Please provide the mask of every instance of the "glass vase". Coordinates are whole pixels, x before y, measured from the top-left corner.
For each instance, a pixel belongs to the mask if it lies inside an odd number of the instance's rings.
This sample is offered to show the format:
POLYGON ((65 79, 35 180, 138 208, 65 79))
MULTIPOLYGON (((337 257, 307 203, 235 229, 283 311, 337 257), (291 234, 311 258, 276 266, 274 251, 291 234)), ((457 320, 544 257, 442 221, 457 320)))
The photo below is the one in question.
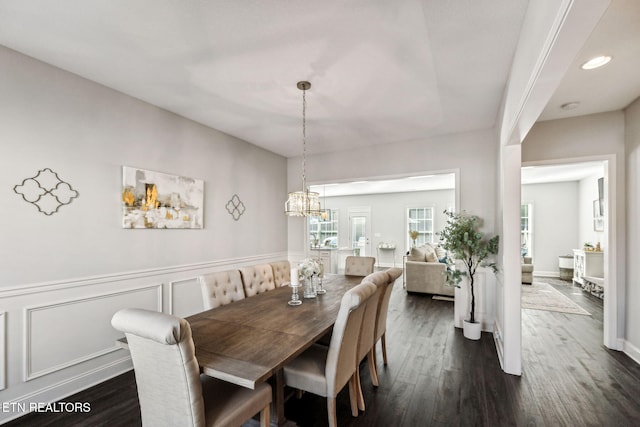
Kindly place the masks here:
POLYGON ((316 293, 316 295, 321 295, 326 293, 326 291, 323 287, 322 281, 322 277, 318 276, 313 276, 313 286, 316 293))
POLYGON ((316 298, 316 293, 313 286, 313 281, 311 277, 307 277, 303 279, 304 283, 303 284, 303 298, 307 299, 310 298, 316 298))

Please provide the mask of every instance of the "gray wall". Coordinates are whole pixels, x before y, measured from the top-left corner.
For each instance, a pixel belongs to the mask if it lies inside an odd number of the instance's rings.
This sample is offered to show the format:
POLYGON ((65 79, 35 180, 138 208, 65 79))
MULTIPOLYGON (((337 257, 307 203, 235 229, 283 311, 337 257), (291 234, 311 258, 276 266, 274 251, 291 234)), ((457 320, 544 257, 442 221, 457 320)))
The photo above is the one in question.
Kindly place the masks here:
MULTIPOLYGON (((373 256, 377 256, 376 249, 379 243, 387 243, 396 245, 396 266, 401 265, 403 254, 408 250, 406 221, 407 207, 434 207, 434 231, 437 232, 443 229, 446 221, 443 211, 449 207, 455 207, 455 190, 445 190, 365 195, 333 197, 327 197, 325 207, 339 210, 339 247, 349 246, 349 231, 348 214, 349 208, 360 207, 369 207, 371 211, 371 245, 373 256)), ((385 265, 390 265, 393 260, 390 254, 380 252, 380 261, 385 265)))
POLYGON ((558 256, 568 254, 572 255, 572 249, 578 248, 578 181, 553 183, 522 185, 522 204, 531 203, 533 207, 533 252, 535 275, 558 276, 558 256))
MULTIPOLYGON (((112 314, 122 307, 137 306, 184 316, 203 309, 196 276, 203 273, 287 257, 287 223, 282 211, 287 191, 287 164, 284 158, 125 95, 7 49, 0 46, 0 143, 2 147, 0 174, 0 196, 3 216, 0 227, 0 400, 25 403, 54 401, 131 368, 129 354, 115 347, 116 332, 109 326, 112 314), (205 180, 204 230, 127 230, 121 228, 121 166, 125 165, 205 180), (13 187, 48 166, 80 192, 79 198, 48 217, 13 192, 13 187), (237 193, 246 207, 246 213, 236 222, 225 209, 226 202, 237 193)), ((18 414, 0 413, 0 423, 18 414)))
MULTIPOLYGON (((307 176, 311 184, 352 181, 376 177, 381 178, 449 172, 454 172, 458 174, 456 207, 478 216, 484 220, 483 230, 490 234, 495 234, 496 203, 497 150, 498 142, 496 135, 490 130, 427 138, 423 140, 371 146, 365 149, 347 150, 339 152, 307 156, 307 176)), ((290 218, 288 225, 289 250, 297 255, 304 253, 304 228, 299 218, 290 218)), ((288 163, 288 191, 297 190, 300 185, 301 158, 289 158, 288 163)))
POLYGON ((628 223, 626 217, 627 199, 637 193, 637 185, 629 184, 629 191, 626 187, 627 178, 625 170, 626 161, 625 148, 632 151, 635 137, 625 137, 625 114, 621 111, 604 113, 536 123, 527 136, 522 145, 522 161, 531 164, 550 162, 561 163, 581 161, 604 160, 608 161, 605 187, 611 201, 608 206, 608 242, 603 242, 606 248, 605 258, 610 261, 605 266, 605 278, 609 283, 613 298, 605 299, 605 314, 613 315, 612 322, 605 321, 604 342, 613 348, 623 349, 640 362, 640 340, 624 329, 628 314, 638 310, 637 304, 625 296, 627 287, 634 286, 626 280, 627 268, 636 261, 626 255, 628 226, 635 227, 638 216, 629 216, 628 223))

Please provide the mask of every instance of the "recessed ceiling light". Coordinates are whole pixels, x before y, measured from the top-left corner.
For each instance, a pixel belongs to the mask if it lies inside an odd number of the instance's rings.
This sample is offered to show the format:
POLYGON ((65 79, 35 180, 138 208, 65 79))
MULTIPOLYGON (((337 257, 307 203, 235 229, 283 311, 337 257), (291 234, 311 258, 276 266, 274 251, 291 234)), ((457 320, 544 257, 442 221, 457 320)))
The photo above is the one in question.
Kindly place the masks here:
POLYGON ((572 110, 578 107, 580 103, 581 102, 569 102, 561 105, 560 108, 564 110, 572 110))
POLYGON ((584 70, 589 70, 601 67, 605 65, 611 61, 612 57, 603 55, 602 56, 598 56, 593 58, 582 64, 581 68, 584 70))

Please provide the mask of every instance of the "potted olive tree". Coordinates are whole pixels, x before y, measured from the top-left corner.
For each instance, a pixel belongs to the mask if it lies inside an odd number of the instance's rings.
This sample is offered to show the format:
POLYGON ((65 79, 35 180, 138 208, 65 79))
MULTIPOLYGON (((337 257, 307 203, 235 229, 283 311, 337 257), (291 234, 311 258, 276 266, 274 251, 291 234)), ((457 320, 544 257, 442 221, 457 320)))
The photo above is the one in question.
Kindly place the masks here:
POLYGON ((488 258, 498 253, 499 243, 499 235, 491 238, 486 238, 484 233, 478 230, 481 223, 479 217, 465 213, 456 213, 445 211, 447 218, 447 224, 443 231, 439 233, 443 248, 447 250, 454 259, 459 260, 464 264, 465 270, 454 268, 452 260, 448 258, 448 267, 446 271, 446 280, 449 285, 459 287, 463 276, 468 276, 470 302, 470 313, 469 320, 464 320, 463 329, 465 337, 475 339, 480 339, 481 325, 475 318, 475 297, 474 288, 476 271, 479 266, 490 267, 496 273, 497 269, 496 263, 488 258))

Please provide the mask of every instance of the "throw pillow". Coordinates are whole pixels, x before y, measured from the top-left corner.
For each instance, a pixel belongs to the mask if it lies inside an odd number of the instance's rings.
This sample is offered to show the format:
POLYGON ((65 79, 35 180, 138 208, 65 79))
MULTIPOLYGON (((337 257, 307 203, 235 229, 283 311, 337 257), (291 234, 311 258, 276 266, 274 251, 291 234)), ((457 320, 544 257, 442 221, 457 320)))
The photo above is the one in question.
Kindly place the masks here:
POLYGON ((437 258, 440 260, 444 258, 446 258, 447 254, 445 249, 441 246, 440 245, 436 245, 435 248, 437 258))
POLYGON ((409 256, 408 254, 407 260, 412 261, 420 261, 424 262, 426 260, 426 256, 424 248, 414 247, 412 248, 411 249, 409 256))
POLYGON ((437 257, 435 249, 430 245, 426 245, 425 248, 425 257, 427 262, 438 262, 438 257, 437 257))

